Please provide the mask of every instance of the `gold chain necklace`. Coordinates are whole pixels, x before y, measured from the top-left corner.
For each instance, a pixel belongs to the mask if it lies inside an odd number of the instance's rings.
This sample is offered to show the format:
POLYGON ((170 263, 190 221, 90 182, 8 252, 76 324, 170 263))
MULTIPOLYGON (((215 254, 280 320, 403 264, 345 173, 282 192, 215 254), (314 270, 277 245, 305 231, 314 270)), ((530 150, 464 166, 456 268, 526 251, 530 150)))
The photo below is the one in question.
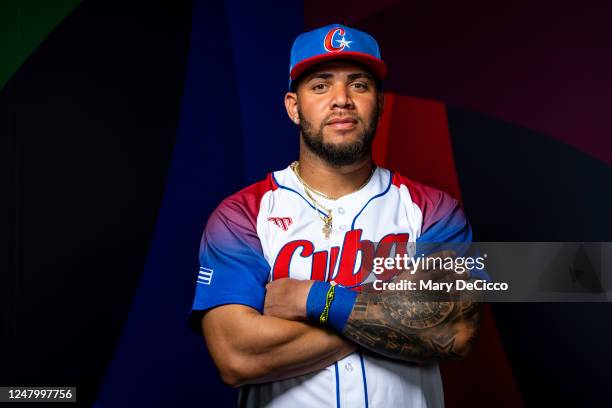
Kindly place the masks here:
MULTIPOLYGON (((313 188, 301 178, 300 171, 299 172, 300 166, 299 161, 294 161, 290 166, 296 175, 299 181, 308 189, 313 193, 323 198, 327 199, 331 201, 335 201, 341 197, 333 197, 328 195, 313 188)), ((367 184, 368 184, 372 177, 377 166, 373 164, 371 172, 369 176, 363 184, 352 193, 362 190, 367 184)))
MULTIPOLYGON (((333 222, 332 210, 327 208, 322 205, 313 197, 311 193, 318 195, 326 199, 333 201, 337 200, 340 197, 331 197, 313 188, 302 179, 299 173, 299 161, 295 161, 290 166, 298 179, 303 186, 306 194, 312 201, 317 214, 324 224, 322 231, 326 239, 329 239, 332 230, 333 222), (318 212, 320 207, 328 215, 322 215, 318 212)), ((359 191, 367 185, 373 176, 376 167, 373 165, 371 173, 367 179, 355 192, 359 191)))
POLYGON ((290 166, 296 175, 299 181, 308 189, 313 193, 321 197, 332 201, 336 201, 339 197, 333 197, 325 194, 313 188, 307 183, 302 179, 299 171, 300 165, 299 166, 299 161, 294 161, 290 166))
POLYGON ((312 200, 317 214, 324 224, 322 231, 325 237, 325 239, 329 239, 329 237, 332 231, 333 221, 332 210, 328 209, 323 206, 317 201, 315 199, 306 187, 304 190, 308 197, 312 200), (328 214, 326 215, 322 215, 319 213, 318 206, 328 214))

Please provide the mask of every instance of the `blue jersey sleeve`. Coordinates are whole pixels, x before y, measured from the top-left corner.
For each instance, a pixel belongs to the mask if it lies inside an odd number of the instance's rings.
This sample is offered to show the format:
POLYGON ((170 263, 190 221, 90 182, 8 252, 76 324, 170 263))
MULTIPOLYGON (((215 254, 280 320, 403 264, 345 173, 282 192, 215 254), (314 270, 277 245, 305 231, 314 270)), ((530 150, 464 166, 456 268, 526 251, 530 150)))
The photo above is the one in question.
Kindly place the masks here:
MULTIPOLYGON (((459 202, 447 194, 440 191, 437 197, 430 202, 423 217, 423 224, 422 233, 416 241, 417 254, 430 254, 444 249, 453 251, 459 256, 464 256, 469 251, 472 240, 472 229, 459 202)), ((472 269, 472 277, 480 279, 491 280, 484 269, 472 269)))
POLYGON ((265 286, 269 275, 270 267, 264 256, 256 229, 256 214, 250 213, 248 208, 242 206, 239 201, 225 200, 213 213, 209 218, 202 237, 199 256, 200 266, 197 277, 195 296, 192 308, 191 315, 201 316, 202 312, 217 306, 228 304, 240 304, 249 306, 262 313, 265 294, 265 286))
POLYGON ((422 233, 416 242, 429 243, 469 243, 472 239, 472 232, 469 223, 459 202, 444 192, 439 191, 437 197, 426 207, 423 216, 423 220, 422 233))

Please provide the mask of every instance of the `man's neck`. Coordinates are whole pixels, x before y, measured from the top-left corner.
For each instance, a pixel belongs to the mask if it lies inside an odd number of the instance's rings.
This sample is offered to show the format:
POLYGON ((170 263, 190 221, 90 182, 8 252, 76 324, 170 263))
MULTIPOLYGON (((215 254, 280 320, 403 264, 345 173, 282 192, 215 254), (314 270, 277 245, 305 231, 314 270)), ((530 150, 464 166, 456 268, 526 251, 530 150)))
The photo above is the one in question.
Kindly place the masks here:
POLYGON ((303 147, 300 151, 299 166, 299 175, 310 187, 328 196, 337 198, 351 193, 361 188, 368 179, 372 173, 373 163, 370 156, 353 164, 339 167, 333 166, 303 147))

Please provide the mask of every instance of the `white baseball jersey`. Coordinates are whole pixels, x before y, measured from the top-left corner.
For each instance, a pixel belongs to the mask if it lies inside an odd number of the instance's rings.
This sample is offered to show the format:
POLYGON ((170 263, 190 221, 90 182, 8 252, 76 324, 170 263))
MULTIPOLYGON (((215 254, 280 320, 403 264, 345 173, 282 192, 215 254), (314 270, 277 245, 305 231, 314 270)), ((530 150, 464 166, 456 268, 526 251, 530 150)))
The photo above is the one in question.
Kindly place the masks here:
MULTIPOLYGON (((200 269, 192 311, 205 310, 224 304, 243 304, 263 312, 265 286, 269 281, 286 277, 298 279, 333 280, 344 285, 357 285, 367 276, 361 272, 361 258, 366 253, 376 253, 377 243, 390 241, 406 245, 411 242, 466 242, 471 240, 471 229, 458 202, 445 193, 410 180, 392 171, 378 167, 369 181, 362 189, 333 201, 316 198, 325 207, 333 211, 333 227, 328 240, 322 232, 323 222, 293 171, 289 168, 269 174, 267 178, 225 199, 210 217, 203 235, 200 253, 200 269)), ((438 407, 444 405, 442 385, 438 365, 420 365, 381 358, 372 353, 358 351, 318 372, 282 381, 243 387, 240 394, 240 405, 248 407, 394 407, 399 406, 422 407, 438 407)))

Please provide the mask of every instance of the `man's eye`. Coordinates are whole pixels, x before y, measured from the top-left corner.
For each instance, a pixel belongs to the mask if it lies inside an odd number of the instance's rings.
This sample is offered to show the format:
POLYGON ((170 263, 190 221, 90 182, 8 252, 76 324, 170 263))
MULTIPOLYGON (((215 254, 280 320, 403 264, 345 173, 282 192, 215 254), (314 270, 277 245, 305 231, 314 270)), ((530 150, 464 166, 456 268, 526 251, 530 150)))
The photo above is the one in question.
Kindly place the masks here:
POLYGON ((318 91, 324 90, 326 86, 324 83, 320 83, 315 85, 312 87, 313 90, 318 91))
POLYGON ((358 82, 352 84, 354 88, 361 89, 365 90, 368 89, 368 85, 364 83, 358 82))

